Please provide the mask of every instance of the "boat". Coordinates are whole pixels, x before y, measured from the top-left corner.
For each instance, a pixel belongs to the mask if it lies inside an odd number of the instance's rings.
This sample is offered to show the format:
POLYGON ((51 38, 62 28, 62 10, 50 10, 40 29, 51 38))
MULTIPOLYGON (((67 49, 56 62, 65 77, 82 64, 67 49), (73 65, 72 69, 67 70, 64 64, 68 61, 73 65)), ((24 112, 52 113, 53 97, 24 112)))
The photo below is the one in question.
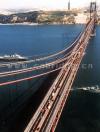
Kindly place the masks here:
POLYGON ((91 92, 96 93, 100 93, 100 88, 97 84, 96 86, 88 87, 86 87, 82 88, 82 90, 91 92))
POLYGON ((14 54, 12 55, 8 55, 0 56, 0 61, 25 61, 29 58, 25 57, 24 57, 18 54, 14 54))

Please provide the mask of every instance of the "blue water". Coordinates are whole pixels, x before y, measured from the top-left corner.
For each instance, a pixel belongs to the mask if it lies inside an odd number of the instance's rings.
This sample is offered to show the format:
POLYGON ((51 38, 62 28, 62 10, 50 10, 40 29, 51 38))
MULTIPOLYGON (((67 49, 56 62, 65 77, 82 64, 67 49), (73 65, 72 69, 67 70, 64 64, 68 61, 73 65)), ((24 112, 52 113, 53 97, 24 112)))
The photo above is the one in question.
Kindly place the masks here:
POLYGON ((79 33, 82 30, 83 26, 83 25, 78 26, 78 25, 58 25, 51 25, 33 26, 29 26, 15 25, 17 26, 9 25, 3 25, 5 26, 0 25, 0 55, 7 54, 12 54, 16 53, 27 56, 40 55, 44 55, 53 53, 58 51, 64 48, 69 45, 71 41, 75 39, 75 38, 79 33))

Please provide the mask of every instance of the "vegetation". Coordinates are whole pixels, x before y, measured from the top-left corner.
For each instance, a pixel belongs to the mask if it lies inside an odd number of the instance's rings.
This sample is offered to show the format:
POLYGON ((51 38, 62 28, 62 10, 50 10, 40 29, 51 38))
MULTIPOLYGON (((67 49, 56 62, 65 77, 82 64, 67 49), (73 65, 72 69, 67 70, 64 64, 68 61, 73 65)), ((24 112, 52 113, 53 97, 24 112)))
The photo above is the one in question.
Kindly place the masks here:
POLYGON ((0 18, 0 23, 18 23, 29 22, 38 23, 42 24, 40 23, 47 24, 52 24, 56 23, 57 24, 62 23, 60 24, 65 23, 63 24, 67 23, 65 24, 70 23, 75 23, 74 15, 75 16, 78 14, 74 12, 60 11, 34 11, 32 12, 24 13, 20 13, 9 15, 2 15, 1 13, 0 18))

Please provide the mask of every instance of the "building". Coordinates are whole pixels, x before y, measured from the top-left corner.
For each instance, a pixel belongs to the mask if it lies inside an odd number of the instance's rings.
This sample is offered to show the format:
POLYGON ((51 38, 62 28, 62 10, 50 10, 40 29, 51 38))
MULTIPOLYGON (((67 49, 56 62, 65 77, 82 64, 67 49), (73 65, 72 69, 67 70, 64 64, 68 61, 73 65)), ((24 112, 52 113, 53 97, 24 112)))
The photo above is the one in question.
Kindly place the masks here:
POLYGON ((76 23, 79 24, 86 24, 87 22, 87 15, 86 15, 82 13, 78 13, 78 14, 75 18, 76 23))

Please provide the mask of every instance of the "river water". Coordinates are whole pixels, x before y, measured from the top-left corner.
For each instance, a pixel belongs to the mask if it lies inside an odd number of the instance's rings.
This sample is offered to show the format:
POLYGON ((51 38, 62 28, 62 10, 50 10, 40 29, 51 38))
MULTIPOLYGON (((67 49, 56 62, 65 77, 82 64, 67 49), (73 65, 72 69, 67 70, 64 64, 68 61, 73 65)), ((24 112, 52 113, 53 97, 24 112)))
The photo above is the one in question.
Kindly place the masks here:
POLYGON ((73 41, 82 29, 84 27, 81 25, 65 25, 67 26, 61 25, 45 25, 35 26, 15 25, 0 25, 0 55, 8 54, 12 54, 16 53, 27 56, 40 55, 50 54, 58 51, 64 48, 69 45, 71 41, 73 41))
MULTIPOLYGON (((100 84, 100 43, 99 45, 100 39, 99 35, 100 33, 100 27, 98 26, 97 25, 96 30, 97 34, 96 37, 91 38, 90 42, 83 60, 73 85, 73 89, 70 93, 68 100, 64 109, 60 120, 57 127, 56 132, 99 132, 100 130, 100 101, 99 103, 100 97, 100 92, 99 88, 100 84)), ((79 33, 83 30, 84 26, 82 25, 43 25, 39 26, 11 25, 0 25, 0 55, 11 54, 17 53, 24 56, 45 55, 57 52, 69 46, 72 41, 76 38, 79 33)))

